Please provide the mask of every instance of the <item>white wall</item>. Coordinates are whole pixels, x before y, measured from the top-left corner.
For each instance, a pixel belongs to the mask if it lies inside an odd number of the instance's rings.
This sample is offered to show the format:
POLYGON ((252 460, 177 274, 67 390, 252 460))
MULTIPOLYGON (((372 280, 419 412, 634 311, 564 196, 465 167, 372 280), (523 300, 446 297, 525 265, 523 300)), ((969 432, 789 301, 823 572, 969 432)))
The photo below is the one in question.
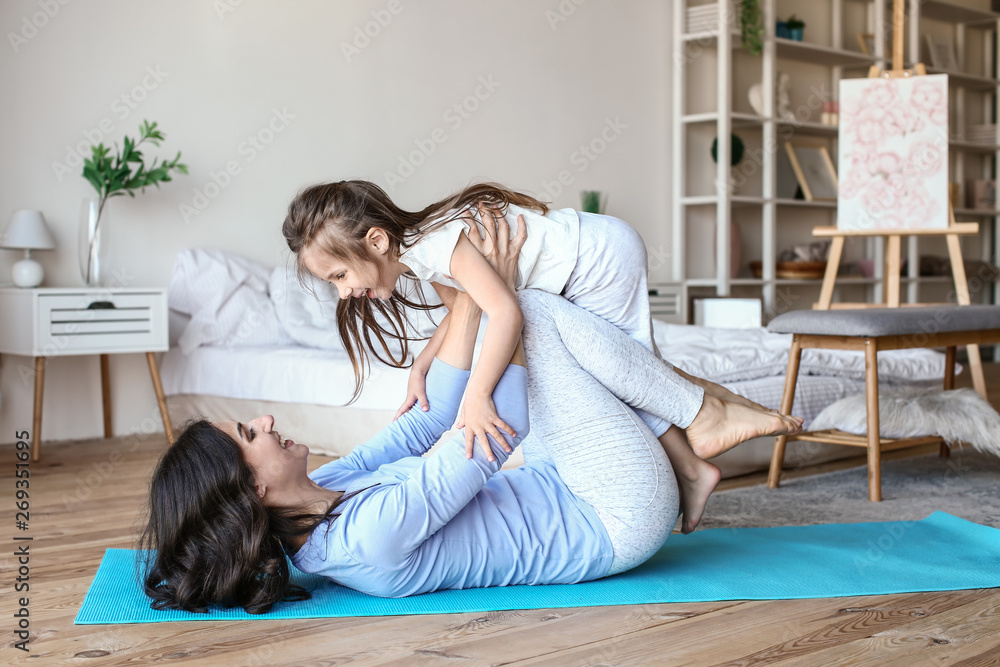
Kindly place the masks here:
MULTIPOLYGON (((279 2, 275 0, 5 0, 0 5, 0 78, 5 84, 0 113, 0 225, 18 208, 42 209, 55 236, 58 250, 39 254, 49 286, 80 286, 76 254, 80 199, 94 193, 77 166, 65 167, 80 146, 89 156, 88 137, 107 144, 135 134, 142 119, 158 121, 167 138, 163 147, 148 154, 171 158, 180 149, 191 173, 135 198, 120 197, 109 203, 107 224, 114 236, 111 263, 129 286, 167 286, 176 252, 187 247, 222 248, 270 264, 289 260, 279 230, 288 203, 299 188, 317 181, 357 177, 380 182, 403 207, 420 207, 474 180, 492 179, 555 201, 555 205, 579 207, 579 190, 598 189, 610 192, 609 212, 634 224, 650 247, 653 279, 667 279, 670 267, 659 260, 669 252, 669 2, 649 0, 507 0, 503 3, 450 0, 356 0, 279 2), (412 174, 391 188, 386 175, 439 127, 445 138, 412 174), (592 162, 578 152, 617 120, 622 129, 592 162), (388 23, 349 59, 344 50, 367 25, 374 33, 373 11, 388 23), (216 193, 211 178, 233 160, 241 172, 216 193), (181 206, 194 207, 205 190, 216 197, 186 221, 181 206), (563 170, 573 183, 558 195, 550 186, 563 170), (261 132, 271 143, 256 151, 246 141, 261 132), (468 99, 471 110, 462 118, 450 109, 468 99), (497 82, 493 91, 480 86, 482 80, 497 82), (269 123, 282 129, 266 137, 269 123)), ((83 438, 101 435, 99 375, 96 357, 53 359, 47 370, 43 438, 83 438)), ((124 433, 159 422, 143 355, 122 355, 111 359, 115 432, 124 433)), ((31 428, 31 378, 21 373, 30 360, 7 356, 0 371, 0 442, 12 441, 14 429, 31 428)), ((0 281, 4 281, 17 254, 0 251, 0 281)))

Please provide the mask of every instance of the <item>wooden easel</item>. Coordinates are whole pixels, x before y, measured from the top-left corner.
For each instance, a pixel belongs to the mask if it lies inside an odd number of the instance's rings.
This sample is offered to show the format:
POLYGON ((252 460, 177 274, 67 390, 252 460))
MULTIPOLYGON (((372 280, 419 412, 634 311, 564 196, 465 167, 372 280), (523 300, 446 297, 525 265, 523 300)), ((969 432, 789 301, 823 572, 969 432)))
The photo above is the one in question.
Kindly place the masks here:
MULTIPOLYGON (((958 236, 978 234, 979 223, 971 222, 955 223, 953 203, 949 201, 949 226, 945 229, 916 229, 896 231, 884 230, 841 230, 836 227, 816 227, 813 231, 813 236, 831 239, 830 251, 819 300, 813 307, 817 309, 873 307, 900 307, 901 236, 945 236, 959 305, 969 305, 971 300, 958 236), (881 237, 886 238, 884 303, 832 303, 833 292, 846 237, 881 237)), ((869 78, 904 78, 926 75, 926 69, 923 63, 915 63, 913 70, 904 70, 903 62, 904 0, 894 0, 893 11, 893 44, 892 69, 884 71, 874 64, 869 71, 869 78)), ((978 345, 967 345, 969 363, 975 390, 986 398, 986 387, 980 353, 978 345)))

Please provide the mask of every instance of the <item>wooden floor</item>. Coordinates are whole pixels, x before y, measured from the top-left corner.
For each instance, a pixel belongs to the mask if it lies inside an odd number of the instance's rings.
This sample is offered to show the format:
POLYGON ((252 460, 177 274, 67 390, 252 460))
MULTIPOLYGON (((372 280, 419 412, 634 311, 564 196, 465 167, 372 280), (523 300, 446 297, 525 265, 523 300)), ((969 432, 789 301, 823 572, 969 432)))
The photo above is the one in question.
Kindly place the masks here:
MULTIPOLYGON (((152 466, 165 446, 158 436, 45 444, 42 461, 31 466, 31 658, 12 647, 14 550, 5 546, 0 561, 3 572, 3 664, 143 664, 150 663, 224 665, 328 664, 389 665, 719 665, 989 665, 1000 665, 1000 589, 788 601, 733 601, 687 604, 655 604, 394 617, 244 622, 187 622, 108 626, 74 626, 73 621, 106 547, 132 548, 152 466)), ((1 471, 4 526, 13 526, 13 453, 2 447, 5 464, 1 471)), ((1000 397, 1000 373, 990 368, 991 399, 1000 397)), ((726 484, 761 483, 762 474, 726 484)), ((311 468, 328 460, 315 456, 311 468)))

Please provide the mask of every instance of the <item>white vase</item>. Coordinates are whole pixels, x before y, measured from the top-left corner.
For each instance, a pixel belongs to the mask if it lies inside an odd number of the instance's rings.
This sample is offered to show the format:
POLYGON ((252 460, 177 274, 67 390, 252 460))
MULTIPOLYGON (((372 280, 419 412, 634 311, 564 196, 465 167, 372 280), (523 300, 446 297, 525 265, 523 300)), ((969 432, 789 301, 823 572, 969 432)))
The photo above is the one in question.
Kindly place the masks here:
POLYGON ((107 262, 107 214, 100 212, 98 198, 85 198, 81 204, 79 223, 79 261, 81 276, 85 285, 90 286, 99 286, 105 278, 108 269, 107 262))

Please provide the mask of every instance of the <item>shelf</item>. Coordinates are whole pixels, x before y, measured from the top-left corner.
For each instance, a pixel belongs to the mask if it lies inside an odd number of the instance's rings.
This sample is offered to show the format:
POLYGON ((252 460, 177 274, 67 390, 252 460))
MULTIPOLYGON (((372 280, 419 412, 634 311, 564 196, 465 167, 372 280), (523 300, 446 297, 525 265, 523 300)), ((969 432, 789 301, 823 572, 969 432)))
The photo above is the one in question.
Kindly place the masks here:
POLYGON ((956 140, 951 140, 949 143, 949 148, 957 149, 966 152, 989 153, 995 153, 1000 151, 1000 145, 994 144, 985 144, 981 143, 956 140))
MULTIPOLYGON (((730 113, 731 124, 733 128, 738 128, 747 127, 755 125, 762 126, 766 119, 759 115, 739 112, 730 113)), ((715 124, 719 117, 719 113, 712 111, 685 115, 681 119, 684 124, 715 124)))
POLYGON ((877 57, 866 55, 860 52, 834 48, 806 42, 774 37, 776 48, 776 54, 778 58, 790 59, 830 66, 859 67, 867 67, 877 62, 877 57))
POLYGON ((1000 216, 1000 211, 992 211, 979 209, 961 208, 956 208, 954 211, 956 218, 962 216, 987 217, 995 217, 1000 216))
MULTIPOLYGON (((970 89, 985 91, 995 91, 1000 84, 997 80, 985 76, 938 68, 926 65, 927 74, 947 74, 949 77, 949 83, 954 83, 970 89)), ((911 68, 913 64, 904 64, 905 67, 911 68)))
MULTIPOLYGON (((877 62, 877 57, 866 55, 860 52, 814 44, 808 42, 774 37, 777 58, 789 59, 830 66, 857 67, 867 67, 877 62)), ((697 33, 688 33, 680 36, 683 42, 696 41, 704 48, 712 48, 717 44, 719 34, 717 30, 697 33)), ((731 44, 732 48, 743 50, 739 33, 733 33, 731 44)))
MULTIPOLYGON (((719 198, 715 195, 702 195, 700 196, 690 196, 682 198, 682 204, 686 206, 702 206, 717 205, 719 198)), ((734 195, 730 198, 733 205, 761 205, 765 202, 764 198, 751 196, 734 195)))
POLYGON ((835 210, 837 207, 837 202, 831 201, 813 201, 779 198, 775 200, 778 206, 798 207, 835 210))
MULTIPOLYGON (((730 116, 732 129, 760 128, 761 130, 766 122, 774 122, 780 127, 787 127, 793 129, 796 134, 808 136, 835 136, 838 131, 838 126, 830 125, 809 121, 787 121, 776 118, 769 118, 750 113, 734 112, 730 116)), ((719 113, 712 111, 684 115, 681 120, 686 124, 713 124, 718 121, 719 113)))
POLYGON ((998 20, 1000 20, 1000 14, 992 12, 967 7, 940 0, 922 0, 920 7, 921 18, 925 18, 952 23, 964 23, 971 26, 977 24, 986 24, 979 27, 988 28, 998 20))

